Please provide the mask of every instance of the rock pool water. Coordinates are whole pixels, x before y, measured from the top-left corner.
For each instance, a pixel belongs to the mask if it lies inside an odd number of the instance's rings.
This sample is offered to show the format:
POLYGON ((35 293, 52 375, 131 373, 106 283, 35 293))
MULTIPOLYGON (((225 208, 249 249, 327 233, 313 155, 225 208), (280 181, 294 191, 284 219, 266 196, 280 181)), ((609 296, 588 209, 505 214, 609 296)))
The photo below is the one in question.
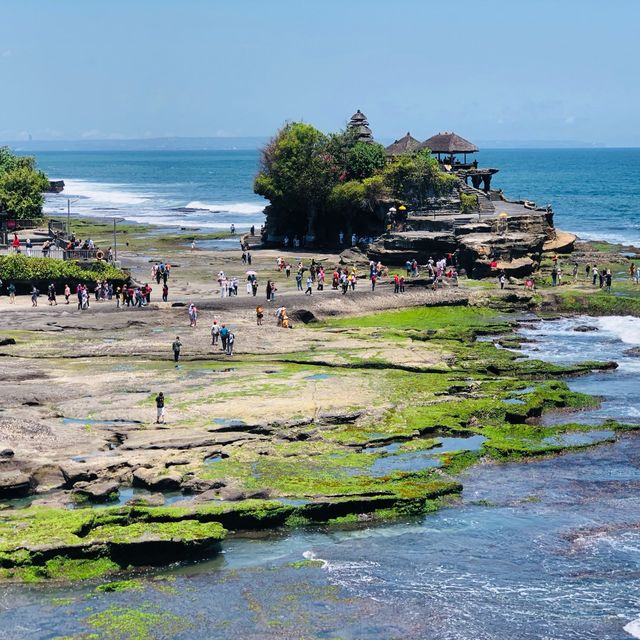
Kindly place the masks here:
POLYGON ((440 454, 456 451, 478 451, 486 439, 482 434, 469 437, 449 437, 437 438, 437 443, 433 448, 403 453, 396 453, 400 446, 397 442, 383 447, 376 447, 365 449, 365 451, 389 454, 376 459, 366 473, 376 477, 388 475, 395 471, 417 471, 441 466, 440 454))
MULTIPOLYGON (((48 586, 7 586, 0 597, 0 638, 42 640, 97 631, 90 618, 107 610, 112 620, 132 609, 168 614, 172 623, 148 636, 186 640, 194 638, 336 638, 366 640, 394 638, 447 640, 562 639, 624 640, 640 629, 640 556, 640 435, 630 433, 607 445, 524 464, 482 465, 467 470, 462 478, 465 488, 461 503, 427 517, 386 526, 337 531, 320 529, 226 541, 223 553, 211 561, 140 576, 141 590, 97 594, 90 585, 55 588, 48 586)), ((583 319, 545 322, 524 332, 538 340, 535 356, 559 362, 599 358, 621 362, 618 370, 571 379, 572 388, 605 396, 601 408, 571 415, 571 420, 590 422, 610 417, 627 420, 640 413, 640 395, 632 392, 640 363, 622 353, 632 345, 629 323, 623 319, 598 318, 599 331, 585 334, 572 331, 583 319)))

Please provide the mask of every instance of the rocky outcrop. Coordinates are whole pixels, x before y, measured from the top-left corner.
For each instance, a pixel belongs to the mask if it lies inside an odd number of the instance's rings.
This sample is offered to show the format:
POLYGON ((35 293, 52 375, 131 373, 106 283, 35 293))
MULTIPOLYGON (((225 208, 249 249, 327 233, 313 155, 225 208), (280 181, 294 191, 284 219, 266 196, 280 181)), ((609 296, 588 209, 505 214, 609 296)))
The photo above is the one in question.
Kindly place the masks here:
POLYGON ((175 491, 179 490, 182 482, 182 475, 175 471, 168 471, 165 469, 156 469, 138 468, 133 473, 133 485, 155 491, 175 491))
POLYGON ((32 492, 35 484, 33 477, 18 470, 13 470, 9 471, 4 471, 0 472, 0 498, 13 498, 25 496, 32 492))
POLYGON ((76 502, 81 502, 88 501, 94 503, 101 503, 114 501, 118 498, 119 492, 119 486, 117 482, 104 480, 105 481, 85 482, 78 482, 74 487, 71 495, 76 502))
POLYGON ((494 260, 498 262, 498 270, 504 270, 507 276, 520 277, 528 275, 537 269, 546 243, 555 237, 555 231, 551 225, 550 215, 545 212, 529 211, 501 219, 496 216, 482 218, 477 215, 437 216, 419 215, 409 217, 407 225, 411 230, 386 234, 369 248, 368 257, 395 266, 414 259, 424 265, 429 258, 440 259, 443 255, 457 253, 459 266, 470 276, 476 278, 488 277, 497 273, 490 265, 494 260))
POLYGON ((546 252, 565 253, 569 253, 573 251, 578 237, 574 234, 558 230, 557 230, 553 238, 550 239, 545 242, 543 249, 546 252))

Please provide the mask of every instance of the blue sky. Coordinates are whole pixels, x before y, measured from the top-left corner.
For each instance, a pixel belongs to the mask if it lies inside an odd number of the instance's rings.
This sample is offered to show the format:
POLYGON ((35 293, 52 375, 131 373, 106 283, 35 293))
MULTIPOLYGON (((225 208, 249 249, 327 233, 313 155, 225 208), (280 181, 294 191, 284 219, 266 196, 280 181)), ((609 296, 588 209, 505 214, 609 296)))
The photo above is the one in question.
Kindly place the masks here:
POLYGON ((249 136, 270 134, 286 120, 303 119, 326 131, 340 128, 357 107, 365 112, 379 138, 398 138, 409 130, 421 140, 441 130, 454 130, 472 140, 525 141, 575 141, 616 146, 640 146, 637 28, 640 23, 640 0, 455 0, 171 0, 56 0, 55 4, 34 0, 3 0, 0 10, 0 140, 20 140, 31 134, 34 139, 107 139, 170 136, 249 136))

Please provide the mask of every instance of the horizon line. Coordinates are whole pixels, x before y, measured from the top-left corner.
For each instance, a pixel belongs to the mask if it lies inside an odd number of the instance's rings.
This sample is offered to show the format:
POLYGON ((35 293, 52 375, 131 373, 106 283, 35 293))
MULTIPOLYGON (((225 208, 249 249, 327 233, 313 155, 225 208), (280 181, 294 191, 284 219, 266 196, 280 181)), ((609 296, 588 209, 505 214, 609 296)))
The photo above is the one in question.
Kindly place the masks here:
MULTIPOLYGON (((139 147, 148 146, 171 142, 175 144, 199 141, 200 145, 193 147, 184 147, 179 149, 163 148, 152 149, 158 151, 169 151, 174 150, 189 151, 206 150, 199 147, 208 142, 231 145, 235 142, 248 144, 244 149, 214 149, 218 150, 243 150, 258 149, 259 145, 253 146, 257 142, 269 140, 272 136, 268 135, 253 135, 249 136, 165 136, 149 138, 87 139, 81 138, 53 139, 11 140, 0 140, 0 146, 8 146, 15 149, 49 150, 64 151, 69 149, 60 148, 69 145, 80 147, 93 147, 95 151, 102 150, 94 147, 123 147, 134 145, 139 147), (40 144, 48 149, 37 149, 40 144)), ((640 148, 640 145, 611 145, 606 143, 556 139, 546 140, 516 139, 512 140, 490 139, 483 140, 479 139, 476 143, 487 149, 547 148, 552 149, 629 149, 640 148)), ((394 139, 381 137, 380 144, 392 143, 394 139)))

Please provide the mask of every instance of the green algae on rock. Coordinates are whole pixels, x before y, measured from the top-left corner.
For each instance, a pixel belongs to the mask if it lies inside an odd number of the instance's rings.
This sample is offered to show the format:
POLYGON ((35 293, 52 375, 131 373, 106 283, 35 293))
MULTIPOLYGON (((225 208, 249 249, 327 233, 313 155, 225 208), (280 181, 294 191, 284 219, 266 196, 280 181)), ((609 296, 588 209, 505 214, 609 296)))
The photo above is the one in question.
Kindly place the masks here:
MULTIPOLYGON (((594 406, 594 398, 573 392, 558 377, 609 367, 610 362, 562 366, 522 358, 518 353, 494 345, 501 336, 512 340, 518 317, 495 309, 461 306, 457 307, 419 307, 326 321, 300 330, 314 350, 300 351, 301 342, 292 342, 272 353, 249 353, 231 367, 214 359, 185 363, 180 371, 161 362, 139 359, 127 372, 130 379, 162 370, 175 418, 160 431, 146 425, 111 425, 107 442, 117 444, 113 469, 109 456, 100 472, 110 480, 139 477, 140 471, 170 478, 184 494, 196 494, 192 501, 159 507, 133 506, 70 510, 43 506, 4 510, 0 515, 0 577, 17 580, 84 579, 114 573, 130 565, 162 563, 214 553, 227 532, 313 525, 344 527, 429 513, 459 495, 462 489, 454 474, 485 457, 499 460, 556 453, 575 447, 556 436, 590 427, 573 425, 541 426, 534 422, 546 411, 594 406), (217 409, 238 398, 239 390, 250 402, 221 415, 217 409), (286 400, 287 394, 308 394, 308 409, 286 400), (307 380, 313 372, 330 373, 330 378, 307 380), (202 374, 207 384, 185 384, 202 374), (252 403, 262 403, 259 410, 247 415, 252 403), (455 440, 455 448, 442 446, 443 439, 455 440), (215 390, 210 386, 209 377, 215 376, 215 390), (420 461, 415 468, 407 460, 420 461)), ((94 469, 90 466, 73 469, 66 462, 62 486, 67 491, 94 469)), ((153 392, 147 388, 139 393, 136 409, 149 412, 153 392)), ((122 375, 112 366, 116 359, 109 360, 105 375, 122 375)))

